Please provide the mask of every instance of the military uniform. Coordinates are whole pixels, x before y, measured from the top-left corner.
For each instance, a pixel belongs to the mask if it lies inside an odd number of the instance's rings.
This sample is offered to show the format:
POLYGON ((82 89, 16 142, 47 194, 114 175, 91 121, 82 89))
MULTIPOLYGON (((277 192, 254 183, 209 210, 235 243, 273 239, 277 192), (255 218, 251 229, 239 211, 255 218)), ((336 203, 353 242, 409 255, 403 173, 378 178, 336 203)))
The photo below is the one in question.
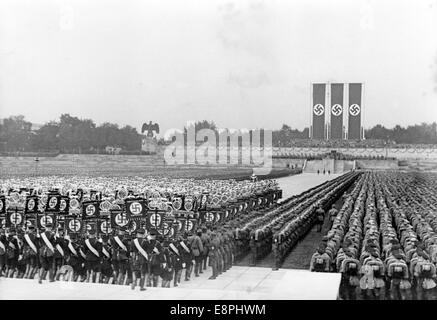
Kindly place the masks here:
POLYGON ((206 228, 205 227, 202 231, 201 239, 203 248, 203 251, 201 255, 202 261, 202 265, 199 272, 202 273, 203 271, 201 270, 206 270, 207 265, 208 251, 208 250, 210 239, 209 233, 208 233, 206 228))
POLYGON ((7 255, 6 252, 6 248, 8 244, 4 229, 0 229, 1 230, 0 239, 0 278, 2 275, 3 269, 6 263, 6 259, 7 255))
POLYGON ((172 257, 172 261, 174 272, 174 287, 177 287, 181 280, 181 278, 183 267, 183 260, 181 254, 181 250, 183 250, 181 246, 178 241, 175 240, 169 244, 169 248, 173 253, 172 257))
MULTIPOLYGON (((147 286, 151 286, 156 287, 158 286, 158 282, 162 272, 162 263, 164 263, 163 255, 163 251, 161 243, 157 239, 152 238, 148 244, 148 252, 150 261, 149 266, 149 273, 147 279, 147 286)), ((156 237, 157 232, 154 230, 152 230, 151 235, 152 237, 156 237)))
MULTIPOLYGON (((102 243, 94 237, 89 238, 84 240, 82 244, 83 250, 86 256, 85 261, 85 266, 87 273, 87 282, 94 282, 93 278, 96 277, 95 282, 98 282, 101 270, 102 248, 102 243)), ((94 231, 90 231, 90 235, 95 235, 94 231)))
POLYGON ((123 237, 123 234, 120 234, 120 236, 115 236, 111 238, 110 242, 112 249, 112 256, 113 268, 115 272, 114 278, 118 282, 116 283, 120 285, 124 284, 126 273, 129 268, 130 244, 127 238, 123 237))
POLYGON ((148 262, 149 256, 147 252, 147 240, 143 238, 145 231, 144 229, 139 229, 137 232, 137 237, 131 242, 130 255, 130 263, 133 279, 131 287, 135 289, 137 279, 140 279, 140 290, 145 290, 144 286, 148 269, 148 262))
POLYGON ((23 258, 26 264, 26 269, 24 277, 28 279, 33 279, 38 267, 38 249, 39 251, 38 242, 36 236, 33 232, 34 228, 32 226, 29 230, 24 237, 22 252, 23 258))
MULTIPOLYGON (((42 283, 42 280, 45 279, 47 272, 49 273, 49 278, 50 282, 54 282, 54 271, 53 267, 54 263, 55 243, 54 233, 50 230, 47 230, 39 235, 39 246, 40 250, 39 252, 39 256, 41 267, 39 274, 39 283, 42 283)), ((47 224, 46 227, 51 229, 51 224, 47 224)))

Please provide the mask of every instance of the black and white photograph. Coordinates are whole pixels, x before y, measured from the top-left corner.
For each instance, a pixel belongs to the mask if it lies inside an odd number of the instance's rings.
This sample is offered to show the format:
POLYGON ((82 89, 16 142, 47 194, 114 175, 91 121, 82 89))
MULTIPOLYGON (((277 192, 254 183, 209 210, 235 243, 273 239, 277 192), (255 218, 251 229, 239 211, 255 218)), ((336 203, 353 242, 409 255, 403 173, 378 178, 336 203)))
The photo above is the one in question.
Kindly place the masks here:
POLYGON ((113 300, 171 300, 162 312, 167 316, 201 318, 212 316, 251 315, 255 318, 273 319, 268 301, 306 300, 437 300, 437 0, 25 0, 0 0, 0 302, 20 300, 113 300), (188 301, 216 302, 208 308, 188 301))

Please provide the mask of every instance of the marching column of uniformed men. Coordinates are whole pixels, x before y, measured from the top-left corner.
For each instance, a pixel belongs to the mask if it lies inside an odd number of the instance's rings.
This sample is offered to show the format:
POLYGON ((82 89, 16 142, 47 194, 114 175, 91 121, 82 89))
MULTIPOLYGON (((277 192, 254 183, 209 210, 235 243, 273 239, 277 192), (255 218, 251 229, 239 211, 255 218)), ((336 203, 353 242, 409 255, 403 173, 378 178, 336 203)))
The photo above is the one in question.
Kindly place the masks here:
POLYGON ((194 233, 186 232, 172 239, 165 238, 152 228, 149 233, 144 229, 138 229, 134 235, 129 235, 120 228, 114 236, 102 235, 98 237, 95 230, 91 230, 85 234, 66 234, 62 228, 53 229, 53 225, 48 222, 43 230, 37 232, 33 226, 27 226, 25 230, 21 228, 0 228, 0 276, 15 278, 38 279, 39 284, 46 280, 52 282, 58 280, 129 285, 134 289, 139 286, 140 290, 146 290, 146 286, 157 287, 160 279, 162 287, 170 287, 173 280, 173 286, 178 286, 184 276, 184 281, 189 281, 193 273, 196 278, 210 266, 212 270, 211 281, 230 268, 234 261, 236 246, 234 242, 234 234, 225 226, 203 226, 194 233))

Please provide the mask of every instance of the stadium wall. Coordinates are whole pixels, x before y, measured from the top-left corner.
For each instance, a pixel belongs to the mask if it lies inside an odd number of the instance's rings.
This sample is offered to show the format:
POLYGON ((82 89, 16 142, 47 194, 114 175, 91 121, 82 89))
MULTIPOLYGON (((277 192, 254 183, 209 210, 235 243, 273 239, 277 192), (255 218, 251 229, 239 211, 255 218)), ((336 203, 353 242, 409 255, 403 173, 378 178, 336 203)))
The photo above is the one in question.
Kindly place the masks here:
POLYGON ((330 152, 334 150, 339 153, 358 157, 379 156, 400 159, 437 159, 437 149, 425 148, 352 148, 330 148, 326 147, 314 148, 307 148, 292 147, 288 148, 273 148, 273 156, 297 158, 301 157, 318 155, 330 152))

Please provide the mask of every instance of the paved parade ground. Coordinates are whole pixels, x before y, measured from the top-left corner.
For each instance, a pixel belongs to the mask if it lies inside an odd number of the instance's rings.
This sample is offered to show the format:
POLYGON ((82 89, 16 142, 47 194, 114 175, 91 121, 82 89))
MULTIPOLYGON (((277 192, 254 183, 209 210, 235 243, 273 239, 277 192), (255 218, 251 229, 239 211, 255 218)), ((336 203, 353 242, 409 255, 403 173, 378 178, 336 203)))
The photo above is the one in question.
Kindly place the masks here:
POLYGON ((199 278, 194 277, 188 282, 183 281, 178 288, 149 288, 145 291, 133 290, 128 286, 88 283, 66 282, 61 281, 51 282, 45 281, 41 284, 36 280, 0 278, 0 300, 34 299, 47 300, 124 300, 162 299, 179 300, 195 299, 204 300, 249 300, 253 299, 304 300, 312 299, 317 300, 332 300, 337 298, 341 275, 337 273, 312 273, 308 271, 300 270, 280 269, 274 272, 271 268, 248 267, 239 267, 235 266, 214 280, 208 280, 210 272, 201 274, 199 278))
POLYGON ((301 173, 303 174, 294 175, 281 178, 277 179, 279 186, 279 188, 283 190, 283 201, 291 196, 299 194, 304 191, 323 183, 326 181, 331 180, 341 175, 339 174, 327 174, 305 173, 301 173))

